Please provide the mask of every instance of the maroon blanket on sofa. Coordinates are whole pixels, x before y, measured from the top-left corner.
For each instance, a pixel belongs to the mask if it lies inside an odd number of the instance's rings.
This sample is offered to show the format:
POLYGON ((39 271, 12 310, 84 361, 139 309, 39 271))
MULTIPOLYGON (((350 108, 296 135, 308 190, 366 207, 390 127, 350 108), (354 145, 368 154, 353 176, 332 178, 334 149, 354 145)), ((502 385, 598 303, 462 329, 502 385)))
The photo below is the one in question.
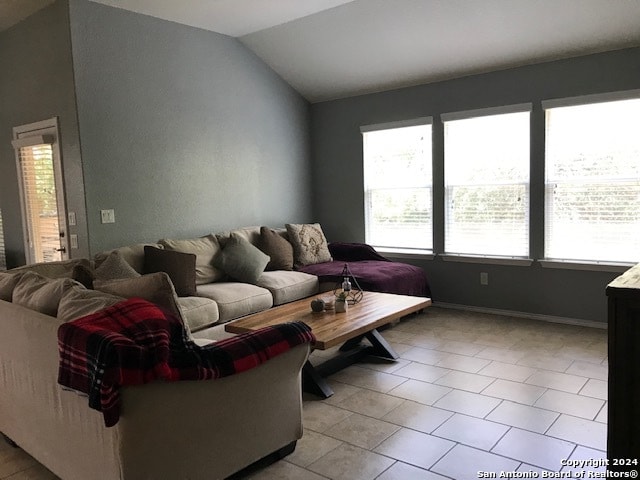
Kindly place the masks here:
POLYGON ((181 320, 165 312, 150 302, 134 298, 119 303, 101 311, 61 325, 58 330, 58 338, 60 358, 58 383, 63 386, 87 394, 89 398, 89 407, 102 412, 107 427, 115 425, 119 419, 120 407, 119 387, 144 384, 157 380, 173 381, 184 380, 206 380, 219 378, 242 372, 255 367, 299 344, 311 342, 315 340, 310 328, 302 322, 286 323, 235 336, 200 348, 188 339, 181 320))
POLYGON ((391 261, 379 254, 370 245, 359 243, 332 242, 328 246, 334 261, 300 267, 300 271, 318 276, 321 282, 338 282, 343 280, 341 274, 346 262, 353 276, 363 290, 417 296, 430 297, 431 293, 425 272, 421 268, 404 263, 391 261))

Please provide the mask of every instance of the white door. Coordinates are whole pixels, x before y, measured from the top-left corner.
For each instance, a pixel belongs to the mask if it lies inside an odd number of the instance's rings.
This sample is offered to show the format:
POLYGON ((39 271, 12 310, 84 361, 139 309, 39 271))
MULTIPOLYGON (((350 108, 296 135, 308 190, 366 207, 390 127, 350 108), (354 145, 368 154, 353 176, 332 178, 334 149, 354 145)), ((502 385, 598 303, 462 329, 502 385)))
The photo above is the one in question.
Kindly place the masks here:
POLYGON ((13 128, 13 145, 15 150, 20 191, 27 263, 48 262, 67 259, 69 250, 66 219, 65 200, 59 144, 59 134, 57 117, 44 121, 13 128))

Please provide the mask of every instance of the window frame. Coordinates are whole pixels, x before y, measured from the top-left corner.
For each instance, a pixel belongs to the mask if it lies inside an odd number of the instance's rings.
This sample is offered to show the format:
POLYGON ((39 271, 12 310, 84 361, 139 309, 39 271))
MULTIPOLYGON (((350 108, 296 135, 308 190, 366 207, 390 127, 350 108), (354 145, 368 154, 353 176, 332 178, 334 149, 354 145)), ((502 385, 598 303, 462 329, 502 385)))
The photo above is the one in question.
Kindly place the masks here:
POLYGON ((427 116, 404 120, 374 124, 364 125, 360 127, 360 131, 362 138, 362 158, 363 174, 364 214, 365 242, 374 246, 376 250, 400 258, 409 258, 415 256, 419 256, 422 258, 433 258, 434 254, 434 224, 433 220, 434 212, 434 204, 433 159, 433 116, 427 116), (430 242, 431 248, 413 248, 405 247, 383 246, 374 244, 370 236, 369 220, 371 215, 369 209, 371 189, 368 187, 367 172, 367 160, 365 148, 365 134, 374 132, 391 130, 417 126, 430 126, 430 131, 429 146, 431 162, 428 166, 431 172, 430 194, 431 214, 431 225, 429 226, 431 234, 430 242))
POLYGON ((637 262, 623 262, 608 260, 572 259, 556 258, 547 256, 547 211, 549 186, 547 175, 547 140, 546 136, 547 126, 547 110, 557 108, 579 106, 636 99, 640 99, 640 89, 628 90, 585 95, 542 100, 541 103, 545 134, 544 149, 544 178, 542 188, 542 194, 544 209, 544 220, 542 232, 544 246, 542 256, 538 261, 543 268, 594 271, 623 272, 637 262))
POLYGON ((47 145, 51 148, 52 168, 56 191, 58 237, 56 242, 61 246, 56 250, 61 260, 70 259, 70 249, 66 210, 65 188, 62 167, 62 162, 59 139, 60 133, 58 116, 41 121, 14 127, 12 145, 14 149, 20 197, 25 253, 27 264, 35 263, 41 261, 40 254, 37 250, 35 240, 31 238, 33 232, 32 225, 29 220, 30 214, 27 202, 28 193, 25 189, 24 184, 21 150, 25 148, 35 147, 41 145, 47 145))
MULTIPOLYGON (((446 261, 470 263, 482 263, 500 265, 523 266, 531 265, 533 261, 531 254, 531 239, 532 235, 531 226, 531 220, 532 174, 531 170, 532 160, 531 149, 533 140, 531 134, 533 118, 533 102, 527 102, 502 106, 443 113, 439 116, 442 123, 442 139, 443 155, 442 159, 444 172, 443 181, 443 253, 439 255, 446 261), (446 234, 447 228, 447 205, 448 197, 446 147, 446 122, 509 114, 513 113, 529 113, 529 124, 527 134, 529 138, 527 172, 527 181, 518 183, 524 185, 527 197, 527 210, 525 214, 526 222, 526 255, 488 254, 448 251, 446 234)), ((497 181, 495 185, 505 182, 497 181)))

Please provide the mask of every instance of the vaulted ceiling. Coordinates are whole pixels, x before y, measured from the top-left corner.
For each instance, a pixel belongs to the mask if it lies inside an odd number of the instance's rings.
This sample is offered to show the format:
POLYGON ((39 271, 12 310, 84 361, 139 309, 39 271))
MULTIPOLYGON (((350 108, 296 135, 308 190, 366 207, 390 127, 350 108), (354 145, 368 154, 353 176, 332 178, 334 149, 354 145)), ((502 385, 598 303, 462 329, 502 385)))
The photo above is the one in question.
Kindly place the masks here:
MULTIPOLYGON (((236 37, 260 57, 308 100, 315 102, 436 81, 534 63, 630 47, 640 46, 640 1, 634 0, 244 0, 92 0, 100 3, 236 37)), ((53 0, 0 0, 0 29, 6 28, 24 16, 48 4, 53 0)))

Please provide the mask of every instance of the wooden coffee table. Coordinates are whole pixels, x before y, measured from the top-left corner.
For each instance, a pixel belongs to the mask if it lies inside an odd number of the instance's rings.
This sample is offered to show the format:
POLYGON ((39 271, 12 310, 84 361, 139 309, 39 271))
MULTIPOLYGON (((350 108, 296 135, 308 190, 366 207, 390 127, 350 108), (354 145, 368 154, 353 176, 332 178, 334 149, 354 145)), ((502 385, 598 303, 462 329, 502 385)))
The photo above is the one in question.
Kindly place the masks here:
MULTIPOLYGON (((233 333, 243 333, 253 331, 263 327, 286 322, 301 321, 310 326, 316 338, 313 349, 325 350, 341 344, 340 354, 316 366, 307 361, 303 369, 303 388, 311 393, 327 398, 334 393, 323 378, 358 361, 366 356, 371 355, 393 360, 398 358, 397 354, 380 334, 377 329, 411 313, 419 311, 431 305, 431 298, 408 296, 374 292, 364 292, 363 299, 357 304, 348 306, 348 310, 343 313, 337 313, 332 310, 317 313, 311 311, 310 303, 314 296, 275 307, 265 311, 243 317, 225 325, 225 331, 233 333), (371 345, 362 345, 361 341, 366 338, 371 345)), ((331 291, 324 296, 332 296, 331 291)))

